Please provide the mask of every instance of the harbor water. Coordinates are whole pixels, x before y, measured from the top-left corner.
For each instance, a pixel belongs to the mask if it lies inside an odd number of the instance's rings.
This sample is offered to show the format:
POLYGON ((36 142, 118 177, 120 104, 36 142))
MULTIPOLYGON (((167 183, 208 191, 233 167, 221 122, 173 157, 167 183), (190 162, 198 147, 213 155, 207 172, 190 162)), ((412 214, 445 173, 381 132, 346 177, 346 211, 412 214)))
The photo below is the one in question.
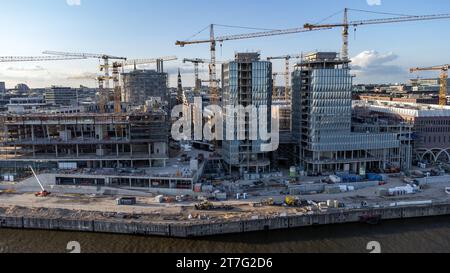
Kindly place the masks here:
POLYGON ((309 227, 296 229, 220 236, 192 239, 183 239, 90 233, 25 230, 0 229, 0 252, 7 253, 68 253, 68 242, 78 242, 83 253, 173 253, 207 253, 221 252, 232 253, 354 253, 368 253, 367 246, 369 242, 378 242, 381 247, 381 252, 388 253, 406 252, 410 253, 421 252, 429 253, 450 252, 450 216, 443 217, 420 218, 404 220, 387 221, 375 226, 364 224, 351 224, 309 227))

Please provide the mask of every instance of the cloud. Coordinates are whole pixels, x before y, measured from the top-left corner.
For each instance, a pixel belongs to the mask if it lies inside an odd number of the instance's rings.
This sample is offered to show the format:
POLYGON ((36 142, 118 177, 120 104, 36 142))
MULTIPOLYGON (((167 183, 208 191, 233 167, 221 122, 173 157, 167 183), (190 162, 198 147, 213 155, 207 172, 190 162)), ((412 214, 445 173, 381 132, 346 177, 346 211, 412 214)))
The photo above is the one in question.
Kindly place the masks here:
POLYGON ((408 74, 405 68, 395 64, 392 64, 392 62, 398 59, 398 55, 397 55, 392 52, 382 54, 374 50, 368 50, 362 52, 353 58, 352 59, 352 69, 358 77, 358 78, 368 82, 402 81, 408 78, 408 74))
POLYGON ((76 74, 67 76, 66 79, 69 80, 92 80, 97 78, 98 76, 98 74, 89 72, 83 72, 85 73, 76 74))
POLYGON ((367 0, 367 4, 371 6, 380 6, 382 3, 382 1, 380 0, 367 0))
POLYGON ((81 4, 81 0, 66 0, 67 5, 72 6, 80 6, 81 4))

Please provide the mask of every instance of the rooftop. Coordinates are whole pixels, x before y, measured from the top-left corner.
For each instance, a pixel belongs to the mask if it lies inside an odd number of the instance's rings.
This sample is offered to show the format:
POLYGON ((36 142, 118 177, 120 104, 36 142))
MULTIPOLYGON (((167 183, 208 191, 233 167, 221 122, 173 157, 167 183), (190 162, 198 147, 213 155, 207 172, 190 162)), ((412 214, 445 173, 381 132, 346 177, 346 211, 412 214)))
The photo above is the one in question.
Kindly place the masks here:
POLYGON ((437 105, 423 104, 416 103, 398 102, 385 101, 373 100, 364 100, 359 101, 354 101, 353 104, 355 106, 367 107, 371 110, 386 113, 398 114, 400 115, 414 117, 450 117, 450 106, 445 106, 441 107, 437 105))

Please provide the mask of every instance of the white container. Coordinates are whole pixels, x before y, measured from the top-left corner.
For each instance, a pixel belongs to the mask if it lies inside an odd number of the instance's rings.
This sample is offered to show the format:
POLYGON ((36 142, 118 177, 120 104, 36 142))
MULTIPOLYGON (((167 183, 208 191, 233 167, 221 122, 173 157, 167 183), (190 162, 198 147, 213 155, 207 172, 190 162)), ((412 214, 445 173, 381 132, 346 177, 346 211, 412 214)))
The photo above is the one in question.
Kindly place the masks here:
POLYGON ((190 170, 193 171, 197 171, 199 167, 199 163, 198 160, 194 159, 191 159, 190 164, 190 170))
POLYGON ((341 183, 342 181, 343 180, 339 177, 335 175, 330 175, 329 177, 332 182, 335 183, 341 183))
POLYGON ((163 203, 164 197, 163 195, 159 195, 155 197, 155 202, 158 203, 163 203))

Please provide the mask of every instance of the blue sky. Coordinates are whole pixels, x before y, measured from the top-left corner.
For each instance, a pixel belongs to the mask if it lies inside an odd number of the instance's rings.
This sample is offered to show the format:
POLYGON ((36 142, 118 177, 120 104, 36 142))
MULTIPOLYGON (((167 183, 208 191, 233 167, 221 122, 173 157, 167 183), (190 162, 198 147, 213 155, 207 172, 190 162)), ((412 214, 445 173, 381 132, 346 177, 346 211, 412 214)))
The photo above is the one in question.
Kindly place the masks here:
MULTIPOLYGON (((176 55, 181 59, 185 57, 209 58, 208 45, 197 45, 180 48, 175 46, 175 41, 188 38, 211 23, 273 29, 297 27, 307 22, 315 23, 347 7, 355 9, 413 15, 444 13, 450 13, 450 1, 446 0, 307 0, 124 0, 1 0, 2 12, 0 19, 0 56, 39 55, 45 50, 58 50, 78 52, 106 53, 134 58, 148 58, 160 56, 176 55)), ((450 62, 447 58, 450 47, 450 36, 446 34, 450 26, 450 20, 419 22, 359 27, 350 37, 350 54, 354 59, 358 82, 405 82, 412 76, 406 72, 409 67, 441 64, 450 62)), ((98 60, 75 61, 32 63, 0 63, 0 81, 6 81, 9 88, 20 82, 24 82, 36 88, 54 84, 75 86, 82 84, 94 86, 98 65, 98 60)), ((309 33, 225 42, 218 50, 218 58, 222 60, 231 59, 236 51, 260 50, 263 56, 291 54, 319 50, 339 51, 341 46, 340 29, 309 33)), ((177 61, 166 65, 171 73, 178 67, 182 68, 185 85, 193 85, 192 67, 177 61)), ((351 11, 350 20, 381 18, 390 16, 351 11)), ((217 35, 223 35, 250 32, 252 30, 217 27, 217 35)), ((325 21, 331 23, 342 21, 342 14, 325 21)), ((282 71, 282 61, 275 64, 274 70, 282 71)), ((206 31, 197 36, 202 39, 209 35, 206 31)), ((176 76, 171 75, 171 86, 176 83, 176 76)))

